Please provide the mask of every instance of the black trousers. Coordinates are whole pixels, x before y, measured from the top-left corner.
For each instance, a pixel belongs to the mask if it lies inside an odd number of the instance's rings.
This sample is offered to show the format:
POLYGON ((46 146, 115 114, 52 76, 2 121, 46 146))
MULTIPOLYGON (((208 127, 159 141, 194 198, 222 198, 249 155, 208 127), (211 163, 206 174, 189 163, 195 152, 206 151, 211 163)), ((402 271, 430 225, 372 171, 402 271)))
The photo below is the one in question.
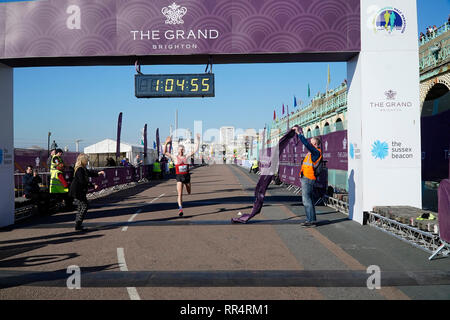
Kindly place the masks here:
POLYGON ((84 219, 88 209, 88 201, 85 197, 84 199, 75 199, 75 201, 73 201, 77 204, 76 223, 77 225, 81 225, 84 219))

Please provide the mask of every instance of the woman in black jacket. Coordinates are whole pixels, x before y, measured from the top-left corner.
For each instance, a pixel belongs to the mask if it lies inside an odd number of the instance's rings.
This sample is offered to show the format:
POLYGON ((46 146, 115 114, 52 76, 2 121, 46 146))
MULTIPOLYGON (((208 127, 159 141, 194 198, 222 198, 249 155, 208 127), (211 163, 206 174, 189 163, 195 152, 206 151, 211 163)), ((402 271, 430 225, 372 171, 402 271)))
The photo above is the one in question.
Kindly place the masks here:
MULTIPOLYGON (((92 170, 88 170, 86 167, 88 163, 88 156, 82 152, 77 158, 74 171, 74 176, 71 186, 70 184, 69 195, 70 196, 75 199, 78 205, 78 211, 76 217, 76 221, 75 230, 80 231, 86 230, 82 225, 83 220, 87 212, 88 206, 88 201, 86 197, 89 187, 93 185, 89 182, 89 177, 98 177, 100 174, 104 176, 105 175, 104 171, 97 172, 92 170)), ((97 188, 97 184, 93 187, 97 188)))

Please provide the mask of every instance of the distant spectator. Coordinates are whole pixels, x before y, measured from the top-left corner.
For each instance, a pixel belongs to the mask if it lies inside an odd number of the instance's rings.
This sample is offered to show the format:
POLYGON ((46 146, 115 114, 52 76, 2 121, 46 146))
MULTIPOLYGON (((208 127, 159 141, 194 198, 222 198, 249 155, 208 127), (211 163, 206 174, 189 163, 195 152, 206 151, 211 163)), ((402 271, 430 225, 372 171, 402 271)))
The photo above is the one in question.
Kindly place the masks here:
POLYGON ((450 24, 450 13, 448 17, 448 22, 446 23, 450 24))
POLYGON ((26 173, 23 178, 24 196, 22 196, 28 199, 31 199, 33 203, 37 205, 38 210, 42 215, 48 207, 48 202, 49 200, 48 193, 44 192, 40 192, 40 188, 39 184, 41 184, 43 179, 38 175, 38 171, 30 165, 26 167, 26 173))
POLYGON ((23 178, 24 197, 28 199, 33 199, 34 195, 39 194, 40 190, 39 184, 43 182, 40 176, 38 175, 36 170, 33 171, 33 167, 30 165, 26 167, 26 172, 23 178))
POLYGON ((433 27, 433 34, 434 36, 437 35, 438 30, 435 24, 433 27))
POLYGON ((153 163, 152 174, 153 172, 153 178, 156 179, 161 179, 163 178, 161 166, 159 159, 155 159, 157 160, 153 163))
POLYGON ((129 162, 128 158, 126 158, 124 157, 121 161, 121 165, 125 167, 128 167, 130 165, 129 162))
POLYGON ((419 40, 422 41, 425 39, 425 35, 422 31, 420 34, 419 40))
POLYGON ((133 165, 136 167, 138 167, 142 165, 143 165, 143 161, 144 160, 140 159, 140 156, 141 155, 137 154, 134 161, 133 165))
POLYGON ((169 169, 169 171, 170 175, 174 176, 176 172, 175 170, 175 166, 173 161, 171 159, 168 165, 169 169))
POLYGON ((168 162, 168 158, 164 155, 161 157, 160 164, 161 162, 162 172, 165 174, 169 174, 168 162))
POLYGON ((107 158, 107 161, 106 166, 111 167, 115 167, 116 165, 116 164, 115 160, 111 157, 107 158))

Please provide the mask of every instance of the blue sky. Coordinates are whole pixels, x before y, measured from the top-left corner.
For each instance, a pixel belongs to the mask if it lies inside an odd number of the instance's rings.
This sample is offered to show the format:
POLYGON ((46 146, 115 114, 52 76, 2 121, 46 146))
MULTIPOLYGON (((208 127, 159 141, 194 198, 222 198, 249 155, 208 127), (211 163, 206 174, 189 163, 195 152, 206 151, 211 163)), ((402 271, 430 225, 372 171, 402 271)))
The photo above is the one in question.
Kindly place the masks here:
MULTIPOLYGON (((134 95, 134 66, 106 67, 72 67, 16 68, 14 72, 14 147, 28 147, 36 145, 46 148, 48 131, 52 132, 52 137, 61 147, 68 146, 71 151, 75 150, 75 140, 81 139, 80 148, 107 138, 115 139, 118 113, 123 111, 122 141, 138 144, 144 123, 148 125, 148 137, 151 147, 157 127, 163 139, 169 134, 169 126, 174 124, 175 110, 178 109, 180 128, 193 128, 195 120, 203 120, 203 130, 231 125, 237 128, 253 128, 258 130, 271 121, 274 108, 280 116, 282 104, 287 104, 292 112, 294 95, 306 105, 309 101, 307 94, 308 82, 311 88, 311 96, 326 89, 328 64, 330 65, 331 77, 330 89, 336 87, 346 78, 346 63, 294 63, 214 65, 216 97, 209 98, 136 99, 134 95)), ((418 14, 419 32, 424 30, 430 25, 442 25, 447 19, 450 12, 450 0, 418 0, 418 14)), ((141 71, 145 73, 204 73, 205 65, 177 66, 142 66, 141 71)))

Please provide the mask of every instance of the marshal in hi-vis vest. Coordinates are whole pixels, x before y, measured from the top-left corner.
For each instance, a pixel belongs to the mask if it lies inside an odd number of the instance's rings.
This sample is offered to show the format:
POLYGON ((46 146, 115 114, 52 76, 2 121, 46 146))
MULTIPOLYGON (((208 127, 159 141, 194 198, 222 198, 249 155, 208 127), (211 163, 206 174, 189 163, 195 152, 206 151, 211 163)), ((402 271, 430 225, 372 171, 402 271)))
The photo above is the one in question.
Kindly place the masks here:
POLYGON ((154 164, 153 162, 153 172, 157 172, 157 173, 161 172, 161 167, 159 162, 155 162, 154 164))
POLYGON ((316 177, 314 172, 315 168, 319 165, 320 161, 322 158, 322 154, 321 149, 318 149, 320 153, 320 155, 318 159, 313 164, 311 157, 311 153, 309 152, 306 156, 302 163, 301 169, 300 172, 300 176, 305 177, 311 180, 316 180, 316 177))
POLYGON ((52 156, 50 172, 50 183, 49 192, 52 193, 66 193, 68 192, 68 188, 64 187, 63 183, 59 180, 58 175, 63 172, 61 171, 62 167, 62 160, 59 156, 53 155, 55 156, 52 156), (56 162, 53 160, 57 160, 58 163, 54 163, 56 162))

